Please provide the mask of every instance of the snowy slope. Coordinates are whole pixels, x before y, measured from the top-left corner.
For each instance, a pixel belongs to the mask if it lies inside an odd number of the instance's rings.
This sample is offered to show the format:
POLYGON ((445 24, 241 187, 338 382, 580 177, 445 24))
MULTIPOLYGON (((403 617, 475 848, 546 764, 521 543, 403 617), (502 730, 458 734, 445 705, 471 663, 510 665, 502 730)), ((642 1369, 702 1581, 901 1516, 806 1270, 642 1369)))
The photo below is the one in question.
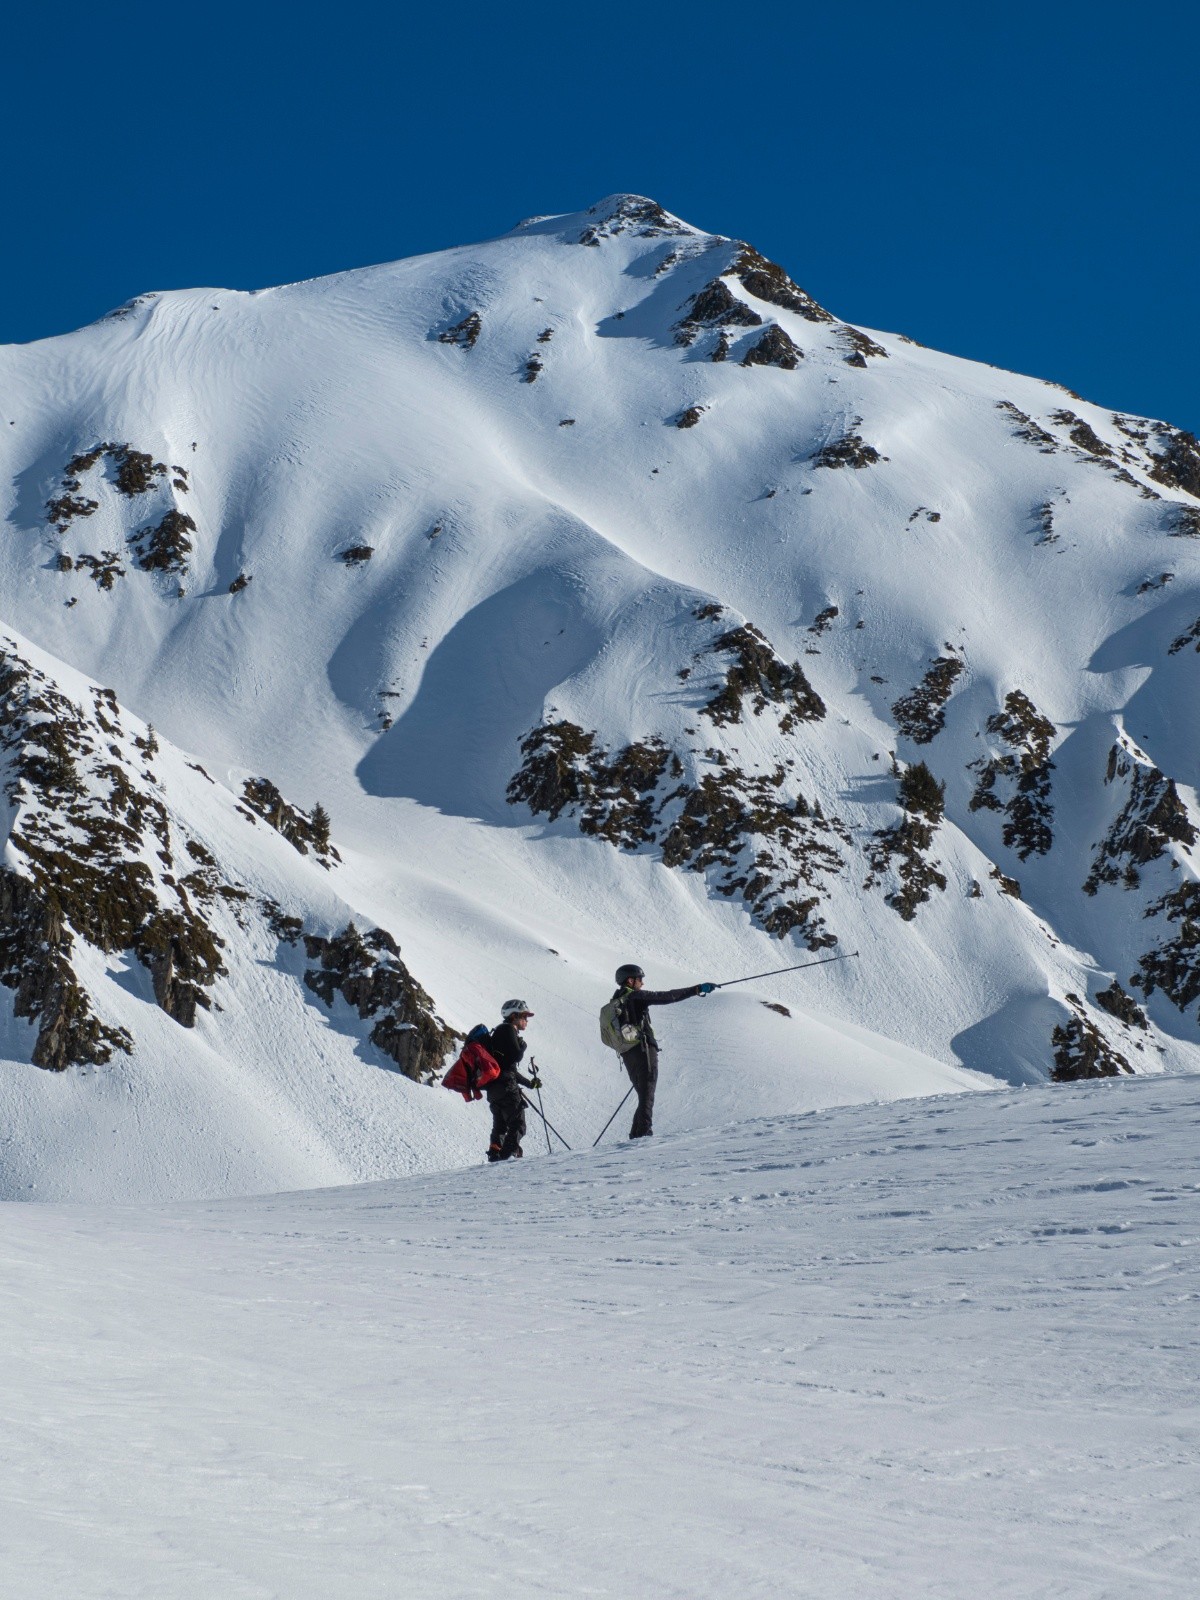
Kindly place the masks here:
POLYGON ((133 1600, 434 1596, 760 1597, 1044 1600, 1190 1600, 1200 1579, 1196 1532, 1197 1081, 1193 1076, 960 1096, 759 1122, 584 1155, 317 1193, 138 1210, 6 1205, 1 1283, 5 1595, 17 1600, 72 1594, 133 1600))
MULTIPOLYGON (((1166 425, 1111 415, 1045 384, 846 327, 741 244, 694 230, 644 201, 618 196, 576 216, 537 219, 485 244, 254 294, 202 290, 146 296, 90 329, 0 354, 0 618, 53 660, 115 690, 117 701, 237 794, 248 773, 266 776, 294 806, 328 808, 340 857, 328 885, 361 922, 390 930, 442 1018, 462 1030, 517 992, 539 1011, 531 1037, 571 1126, 598 1126, 622 1088, 594 1024, 617 961, 638 958, 662 985, 767 970, 835 947, 860 958, 676 1010, 665 1024, 664 1113, 675 1127, 967 1085, 975 1073, 1019 1084, 1060 1071, 1196 1067, 1195 695, 1200 454, 1166 425), (945 787, 944 816, 900 808, 902 773, 920 760, 945 787)), ((37 1180, 56 1106, 86 1127, 87 1086, 58 1087, 7 1074, 2 1093, 27 1130, 8 1190, 37 1180)), ((231 968, 227 1010, 202 1019, 214 1060, 206 1104, 257 1050, 228 1020, 257 1009, 256 992, 231 968)), ((369 1124, 347 1176, 371 1176, 426 1137, 408 1092, 369 1124)), ((270 1081, 323 1140, 302 1004, 271 1033, 295 1075, 270 1081)), ((149 1084, 181 1033, 135 1017, 133 1056, 99 1070, 149 1084)), ((478 1147, 479 1115, 453 1105, 429 1111, 429 1165, 478 1147)), ((323 1157, 303 1173, 253 1153, 227 1184, 330 1181, 323 1157)), ((214 1192, 233 1133, 224 1123, 210 1169, 174 1192, 214 1192)), ((70 1194, 69 1159, 50 1188, 70 1194)))

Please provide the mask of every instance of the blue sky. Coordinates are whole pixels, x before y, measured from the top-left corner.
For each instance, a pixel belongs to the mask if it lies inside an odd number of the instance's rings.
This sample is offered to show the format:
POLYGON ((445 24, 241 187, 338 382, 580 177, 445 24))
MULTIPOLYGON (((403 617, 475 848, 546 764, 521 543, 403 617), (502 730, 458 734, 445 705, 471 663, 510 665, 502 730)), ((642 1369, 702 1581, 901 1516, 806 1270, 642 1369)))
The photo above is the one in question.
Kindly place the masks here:
POLYGON ((526 214, 578 209, 615 190, 646 193, 696 225, 750 240, 839 315, 956 353, 1060 381, 1094 401, 1200 429, 1196 84, 1200 9, 1185 5, 1140 9, 1096 3, 782 5, 477 6, 311 5, 85 6, 69 1, 6 22, 0 98, 7 242, 0 252, 0 341, 32 339, 78 326, 144 289, 202 285, 253 288, 431 250, 504 231, 526 214))

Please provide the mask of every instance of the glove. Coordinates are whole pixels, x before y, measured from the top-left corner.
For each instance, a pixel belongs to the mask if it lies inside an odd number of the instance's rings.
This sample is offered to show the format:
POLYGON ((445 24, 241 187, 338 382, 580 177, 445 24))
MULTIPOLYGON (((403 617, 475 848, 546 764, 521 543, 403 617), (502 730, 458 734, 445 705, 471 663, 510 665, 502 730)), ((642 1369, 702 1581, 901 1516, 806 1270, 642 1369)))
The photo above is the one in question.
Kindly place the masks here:
POLYGON ((703 996, 707 996, 716 990, 717 985, 710 982, 699 984, 699 993, 703 996))
POLYGON ((542 1087, 542 1082, 539 1076, 535 1074, 528 1081, 528 1086, 533 1089, 537 1090, 542 1087))

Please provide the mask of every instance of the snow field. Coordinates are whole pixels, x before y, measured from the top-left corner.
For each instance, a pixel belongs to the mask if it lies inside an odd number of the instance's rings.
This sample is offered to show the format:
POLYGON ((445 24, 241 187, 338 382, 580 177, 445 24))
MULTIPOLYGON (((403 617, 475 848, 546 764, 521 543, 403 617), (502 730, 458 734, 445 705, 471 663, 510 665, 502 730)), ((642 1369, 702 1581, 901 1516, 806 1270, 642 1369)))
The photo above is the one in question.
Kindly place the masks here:
POLYGON ((1196 1594, 1200 1571, 1195 1531, 1200 1194, 1195 1163, 1200 1091, 1195 1078, 1161 1078, 957 1096, 757 1121, 585 1154, 337 1190, 140 1209, 4 1206, 1 1266, 5 1594, 16 1600, 75 1594, 94 1600, 327 1600, 331 1597, 662 1596, 666 1600, 995 1596, 1015 1600, 1169 1600, 1196 1594))

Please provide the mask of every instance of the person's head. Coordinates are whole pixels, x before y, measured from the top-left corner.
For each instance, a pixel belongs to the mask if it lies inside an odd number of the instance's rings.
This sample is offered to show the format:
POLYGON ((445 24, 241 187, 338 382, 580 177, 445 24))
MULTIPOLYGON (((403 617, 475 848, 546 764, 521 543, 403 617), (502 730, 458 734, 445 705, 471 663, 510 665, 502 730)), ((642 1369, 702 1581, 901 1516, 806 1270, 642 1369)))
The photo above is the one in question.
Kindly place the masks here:
POLYGON ((640 967, 634 964, 626 964, 619 967, 616 972, 615 979, 618 987, 640 989, 644 983, 644 972, 640 967))
POLYGON ((525 1001, 519 999, 511 999, 504 1002, 501 1008, 502 1019, 511 1023, 520 1031, 524 1031, 529 1020, 534 1014, 525 1001))

